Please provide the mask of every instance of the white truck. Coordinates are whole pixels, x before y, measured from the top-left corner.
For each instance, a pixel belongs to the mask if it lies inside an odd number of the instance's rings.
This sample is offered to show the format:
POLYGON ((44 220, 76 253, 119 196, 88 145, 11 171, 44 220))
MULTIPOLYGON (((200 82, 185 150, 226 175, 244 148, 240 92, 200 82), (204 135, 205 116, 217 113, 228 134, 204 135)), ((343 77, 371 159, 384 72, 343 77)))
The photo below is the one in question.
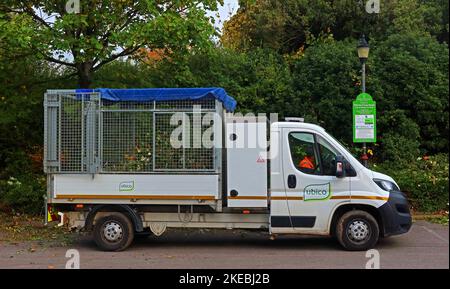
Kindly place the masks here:
POLYGON ((211 228, 261 230, 272 236, 284 234, 333 235, 346 250, 366 250, 375 246, 379 238, 408 232, 412 224, 408 201, 392 177, 365 168, 349 151, 322 128, 295 118, 269 123, 261 118, 231 114, 237 102, 221 88, 200 88, 196 89, 106 89, 84 90, 48 90, 44 99, 45 122, 44 169, 48 176, 47 209, 60 212, 63 222, 70 227, 93 232, 94 240, 100 249, 112 251, 124 250, 131 244, 135 235, 146 233, 161 236, 168 228, 211 228))

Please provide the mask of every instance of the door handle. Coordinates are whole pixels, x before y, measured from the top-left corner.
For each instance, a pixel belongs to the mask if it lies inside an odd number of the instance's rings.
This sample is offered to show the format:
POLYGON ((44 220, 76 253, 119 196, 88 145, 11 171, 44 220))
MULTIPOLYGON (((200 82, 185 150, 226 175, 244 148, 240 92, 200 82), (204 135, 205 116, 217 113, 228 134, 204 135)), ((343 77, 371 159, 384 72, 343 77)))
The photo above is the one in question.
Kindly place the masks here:
POLYGON ((288 187, 292 189, 292 188, 296 188, 297 183, 296 176, 292 174, 290 175, 289 175, 287 180, 288 184, 288 187))

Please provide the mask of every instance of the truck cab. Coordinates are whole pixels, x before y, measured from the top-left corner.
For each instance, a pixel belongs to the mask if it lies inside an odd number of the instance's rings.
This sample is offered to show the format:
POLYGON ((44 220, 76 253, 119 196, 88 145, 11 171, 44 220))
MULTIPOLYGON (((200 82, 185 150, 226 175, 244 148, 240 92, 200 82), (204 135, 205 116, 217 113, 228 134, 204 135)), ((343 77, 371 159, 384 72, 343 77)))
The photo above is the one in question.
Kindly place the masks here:
POLYGON ((270 233, 294 233, 324 235, 335 235, 345 248, 355 250, 373 246, 378 237, 404 233, 408 231, 411 225, 411 218, 407 201, 394 180, 389 176, 372 171, 363 166, 348 150, 321 127, 313 124, 292 121, 272 123, 270 131, 271 136, 270 157, 270 182, 271 186, 270 195, 270 233))

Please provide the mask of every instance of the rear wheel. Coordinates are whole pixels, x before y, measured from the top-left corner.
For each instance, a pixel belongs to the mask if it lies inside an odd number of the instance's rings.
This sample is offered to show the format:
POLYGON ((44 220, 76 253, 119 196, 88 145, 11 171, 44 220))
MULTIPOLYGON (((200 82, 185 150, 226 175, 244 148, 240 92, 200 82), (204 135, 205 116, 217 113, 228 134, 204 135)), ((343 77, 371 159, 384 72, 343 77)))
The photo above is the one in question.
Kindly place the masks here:
POLYGON ((132 223, 129 218, 125 215, 121 213, 115 213, 102 217, 96 221, 94 228, 94 240, 98 247, 105 251, 121 251, 127 248, 132 242, 134 238, 134 229, 132 223))
POLYGON ((339 242, 346 250, 355 251, 361 251, 373 248, 379 240, 379 227, 377 221, 370 213, 359 210, 354 210, 346 213, 341 217, 337 223, 336 236, 339 242))

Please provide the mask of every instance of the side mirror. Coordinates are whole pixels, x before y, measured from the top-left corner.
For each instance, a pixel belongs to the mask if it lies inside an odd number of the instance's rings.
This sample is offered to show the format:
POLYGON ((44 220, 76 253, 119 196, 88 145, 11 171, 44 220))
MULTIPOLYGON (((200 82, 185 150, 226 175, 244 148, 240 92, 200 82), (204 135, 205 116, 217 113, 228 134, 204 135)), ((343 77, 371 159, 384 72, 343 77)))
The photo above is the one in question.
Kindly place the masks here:
POLYGON ((339 155, 340 156, 336 156, 336 176, 337 178, 341 178, 345 177, 345 161, 346 161, 344 157, 339 155))

